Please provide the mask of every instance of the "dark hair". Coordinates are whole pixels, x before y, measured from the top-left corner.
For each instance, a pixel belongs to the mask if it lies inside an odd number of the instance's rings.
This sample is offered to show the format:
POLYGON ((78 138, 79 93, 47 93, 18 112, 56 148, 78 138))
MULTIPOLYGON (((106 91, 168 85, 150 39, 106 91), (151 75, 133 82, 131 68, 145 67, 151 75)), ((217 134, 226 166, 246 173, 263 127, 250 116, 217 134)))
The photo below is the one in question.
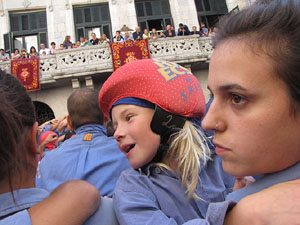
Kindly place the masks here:
POLYGON ((53 44, 56 45, 56 43, 55 42, 51 42, 50 46, 51 45, 53 44))
POLYGON ((273 68, 278 77, 287 85, 291 99, 291 108, 294 113, 299 112, 300 100, 300 77, 299 73, 300 69, 300 44, 299 40, 300 34, 300 2, 297 0, 259 0, 248 8, 239 12, 230 15, 221 19, 218 26, 219 29, 216 35, 215 45, 216 49, 218 45, 223 42, 230 39, 235 39, 244 41, 251 50, 256 54, 264 54, 270 58, 273 62, 273 68))
POLYGON ((27 162, 24 152, 25 148, 27 148, 28 140, 28 129, 32 127, 36 121, 35 116, 35 112, 33 104, 26 90, 16 78, 0 70, 0 103, 1 101, 0 121, 0 181, 6 178, 8 178, 10 188, 12 191, 12 174, 16 172, 20 172, 26 168, 27 162))
POLYGON ((16 51, 17 49, 19 53, 20 52, 18 48, 15 48, 13 52, 14 54, 16 51))
POLYGON ((33 46, 31 46, 30 51, 30 53, 32 53, 32 49, 34 49, 36 53, 36 48, 33 46))
POLYGON ((67 104, 68 111, 72 124, 72 126, 76 129, 81 126, 90 123, 103 124, 104 116, 98 105, 98 92, 95 90, 88 88, 84 88, 74 91, 68 99, 67 104))

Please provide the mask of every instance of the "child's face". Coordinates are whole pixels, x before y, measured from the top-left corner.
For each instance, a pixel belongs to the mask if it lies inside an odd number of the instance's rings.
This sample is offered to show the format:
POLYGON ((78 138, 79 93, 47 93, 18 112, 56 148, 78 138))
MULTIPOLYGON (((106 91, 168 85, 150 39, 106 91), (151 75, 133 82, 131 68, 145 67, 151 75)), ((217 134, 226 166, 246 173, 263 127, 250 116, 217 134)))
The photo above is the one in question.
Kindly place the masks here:
POLYGON ((290 99, 287 87, 275 74, 270 59, 263 55, 253 54, 248 46, 241 41, 233 40, 223 42, 216 48, 211 59, 209 71, 208 86, 214 97, 212 104, 202 124, 204 129, 215 129, 214 143, 216 144, 216 152, 223 160, 223 166, 225 170, 232 175, 237 176, 254 175, 274 172, 282 170, 296 163, 300 160, 300 118, 299 113, 295 117, 290 110, 290 99), (218 122, 218 128, 215 127, 218 122))
POLYGON ((160 136, 151 131, 150 124, 155 110, 134 105, 121 104, 113 107, 112 110, 112 119, 115 130, 114 136, 117 141, 118 146, 121 151, 125 154, 132 168, 139 168, 146 164, 152 160, 156 154, 160 143, 160 136))

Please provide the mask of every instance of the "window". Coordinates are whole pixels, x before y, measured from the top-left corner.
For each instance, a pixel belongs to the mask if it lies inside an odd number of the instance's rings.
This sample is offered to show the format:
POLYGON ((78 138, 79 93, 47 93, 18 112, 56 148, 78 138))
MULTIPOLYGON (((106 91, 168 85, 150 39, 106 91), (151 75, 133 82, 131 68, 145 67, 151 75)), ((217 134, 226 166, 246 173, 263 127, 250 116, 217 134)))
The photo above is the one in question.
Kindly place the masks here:
POLYGON ((172 17, 170 11, 169 0, 136 0, 135 3, 136 11, 138 19, 138 23, 141 28, 141 30, 147 29, 151 31, 152 28, 156 28, 158 30, 164 30, 167 25, 173 25, 173 22, 172 17))
POLYGON ((195 0, 195 3, 198 15, 199 24, 202 22, 204 22, 208 28, 209 27, 214 26, 217 21, 218 21, 219 17, 228 13, 227 5, 225 0, 195 0))
POLYGON ((38 50, 40 43, 45 43, 46 46, 48 46, 47 33, 47 26, 46 11, 42 11, 37 11, 29 12, 13 13, 15 12, 10 13, 10 33, 4 34, 4 44, 6 52, 11 52, 15 48, 26 49, 28 53, 32 45, 38 50))
POLYGON ((102 34, 106 34, 109 39, 111 39, 111 27, 109 11, 109 5, 107 4, 102 4, 100 5, 89 6, 81 7, 74 7, 73 12, 74 10, 74 17, 76 32, 76 37, 78 41, 81 36, 88 38, 91 38, 91 33, 94 31, 99 39, 102 34))

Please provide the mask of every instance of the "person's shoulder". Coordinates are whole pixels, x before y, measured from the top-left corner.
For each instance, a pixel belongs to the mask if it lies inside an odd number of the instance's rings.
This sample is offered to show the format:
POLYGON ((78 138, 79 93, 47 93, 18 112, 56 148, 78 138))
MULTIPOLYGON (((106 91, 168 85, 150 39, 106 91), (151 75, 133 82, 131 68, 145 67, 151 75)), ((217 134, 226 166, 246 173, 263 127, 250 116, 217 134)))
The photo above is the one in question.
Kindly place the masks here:
POLYGON ((149 186, 148 183, 152 181, 144 174, 139 170, 141 169, 134 169, 130 167, 131 168, 129 168, 125 170, 121 173, 116 185, 116 190, 120 190, 128 192, 141 192, 142 190, 149 189, 148 186, 149 186))

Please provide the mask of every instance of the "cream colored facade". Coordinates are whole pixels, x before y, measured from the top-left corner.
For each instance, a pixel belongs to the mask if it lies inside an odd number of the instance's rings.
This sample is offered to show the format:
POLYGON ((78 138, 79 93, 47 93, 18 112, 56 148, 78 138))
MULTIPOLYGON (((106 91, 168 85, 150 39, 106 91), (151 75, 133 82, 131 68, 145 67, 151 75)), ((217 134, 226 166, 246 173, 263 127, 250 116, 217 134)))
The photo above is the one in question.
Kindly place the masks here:
MULTIPOLYGON (((48 43, 53 41, 58 44, 62 43, 66 35, 71 35, 71 40, 76 41, 75 27, 73 11, 73 7, 92 5, 103 3, 108 3, 109 7, 110 21, 111 30, 113 34, 125 24, 133 30, 138 24, 134 0, 40 0, 0 0, 0 37, 7 33, 10 32, 10 14, 22 12, 30 12, 36 10, 41 10, 46 11, 47 23, 47 35, 48 43)), ((57 118, 67 113, 66 105, 67 99, 74 89, 80 87, 93 87, 98 90, 100 89, 102 84, 112 71, 112 68, 107 69, 97 70, 95 66, 99 64, 95 61, 87 70, 78 71, 72 75, 72 67, 65 69, 65 74, 56 68, 53 73, 45 71, 43 76, 42 90, 30 93, 32 100, 42 102, 48 105, 54 112, 57 118), (52 75, 59 73, 62 79, 56 79, 57 75, 52 75), (47 77, 52 78, 47 81, 47 77), (97 78, 94 73, 97 73, 97 78)), ((193 25, 199 26, 196 7, 194 0, 169 0, 170 9, 175 29, 180 22, 192 27, 193 25)), ((240 9, 248 6, 254 0, 226 0, 228 12, 237 7, 240 9)), ((203 69, 197 69, 192 72, 198 77, 203 87, 208 98, 208 93, 206 90, 206 85, 208 72, 207 66, 203 69)), ((166 56, 166 59, 185 63, 191 59, 182 59, 166 56)), ((51 62, 59 64, 59 59, 50 58, 44 60, 51 64, 51 62)), ((4 48, 4 39, 0 38, 0 48, 4 48)), ((199 61, 208 62, 206 55, 206 60, 200 58, 199 61)), ((69 58, 68 54, 66 54, 63 58, 69 58)), ((71 51, 69 55, 77 53, 71 51)), ((196 62, 195 60, 189 63, 196 62)), ((199 45, 202 45, 199 41, 199 45)))
MULTIPOLYGON (((0 24, 1 28, 0 33, 0 37, 3 37, 3 34, 10 32, 10 27, 9 14, 16 12, 24 12, 39 9, 46 10, 47 18, 47 24, 48 42, 62 43, 66 35, 71 35, 71 40, 76 40, 73 11, 73 6, 88 5, 92 4, 107 3, 109 4, 110 16, 112 31, 113 34, 125 24, 129 27, 133 29, 137 26, 137 19, 134 0, 54 0, 0 0, 0 24)), ((197 13, 194 0, 169 0, 172 17, 175 25, 179 24, 181 22, 191 27, 195 25, 200 26, 197 17, 197 13)), ((230 11, 237 6, 241 9, 248 6, 254 0, 226 0, 228 10, 230 11)), ((3 48, 4 44, 3 38, 0 38, 0 47, 3 48)))

